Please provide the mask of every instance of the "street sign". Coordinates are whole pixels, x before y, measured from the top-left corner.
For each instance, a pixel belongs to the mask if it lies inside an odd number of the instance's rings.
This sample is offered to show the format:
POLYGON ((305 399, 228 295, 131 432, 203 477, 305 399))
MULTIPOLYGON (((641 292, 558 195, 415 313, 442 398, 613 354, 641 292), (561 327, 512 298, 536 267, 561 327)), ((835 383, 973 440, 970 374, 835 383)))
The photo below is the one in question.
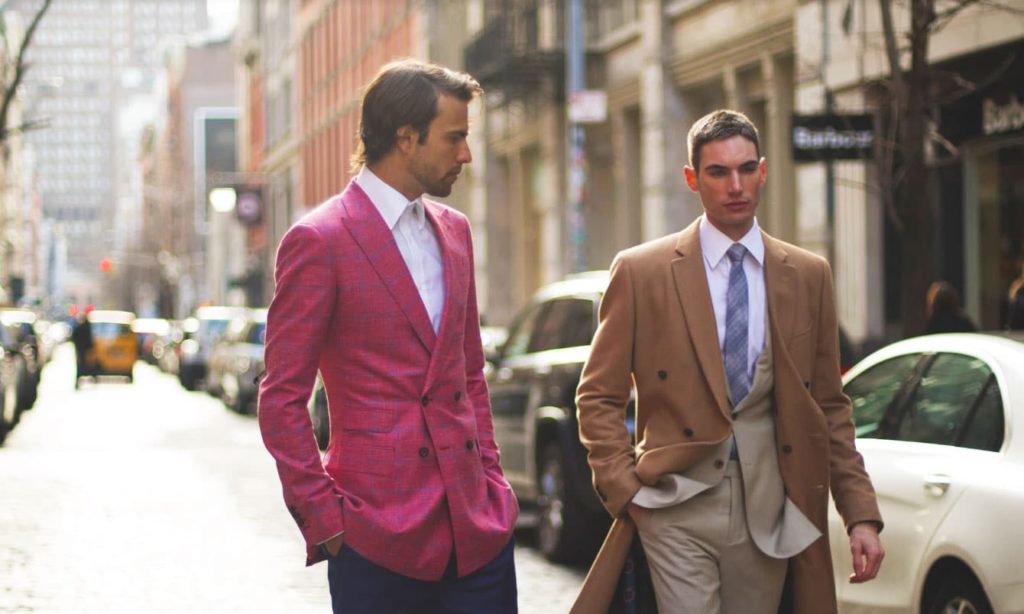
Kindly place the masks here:
POLYGON ((573 123, 603 123, 607 117, 607 94, 602 90, 580 90, 569 93, 568 116, 569 121, 573 123))
POLYGON ((874 117, 869 114, 850 114, 806 115, 794 114, 792 118, 792 147, 794 161, 810 161, 868 159, 872 158, 875 138, 874 117))

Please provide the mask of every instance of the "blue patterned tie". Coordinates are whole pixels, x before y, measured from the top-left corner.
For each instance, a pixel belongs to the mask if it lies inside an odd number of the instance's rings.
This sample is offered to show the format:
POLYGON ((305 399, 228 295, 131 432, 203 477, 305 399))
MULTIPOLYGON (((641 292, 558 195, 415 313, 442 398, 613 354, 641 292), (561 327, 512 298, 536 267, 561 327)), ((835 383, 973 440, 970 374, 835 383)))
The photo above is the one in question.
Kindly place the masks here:
POLYGON ((729 249, 727 254, 731 262, 726 302, 726 322, 723 358, 733 408, 739 405, 750 389, 748 366, 748 288, 742 261, 748 250, 740 243, 734 243, 729 249))

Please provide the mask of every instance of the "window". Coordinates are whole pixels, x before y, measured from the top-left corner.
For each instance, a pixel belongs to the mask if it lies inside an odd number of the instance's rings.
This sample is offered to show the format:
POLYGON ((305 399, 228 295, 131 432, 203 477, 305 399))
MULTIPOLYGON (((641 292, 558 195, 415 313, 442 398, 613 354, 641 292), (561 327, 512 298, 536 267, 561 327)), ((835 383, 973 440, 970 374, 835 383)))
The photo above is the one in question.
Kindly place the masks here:
POLYGON ((989 378, 987 385, 957 443, 960 447, 992 451, 998 451, 1002 446, 1005 429, 1002 399, 998 383, 994 376, 989 378))
POLYGON ((525 354, 532 348, 530 342, 534 330, 545 311, 548 303, 541 303, 530 309, 514 328, 507 342, 504 347, 503 357, 508 358, 525 354))
POLYGON ((950 445, 957 445, 959 433, 971 434, 972 419, 977 413, 980 422, 972 435, 972 441, 985 441, 991 439, 993 399, 986 402, 981 396, 993 374, 984 362, 976 358, 960 354, 944 353, 935 357, 900 417, 895 438, 905 441, 950 445), (988 426, 982 423, 988 419, 988 426), (979 411, 974 411, 976 404, 979 411))
POLYGON ((913 375, 917 364, 921 358, 921 354, 909 354, 888 360, 872 367, 848 383, 844 391, 852 400, 854 423, 857 437, 876 437, 879 425, 900 390, 913 375))
POLYGON ((590 344, 594 328, 594 302, 589 299, 567 298, 552 301, 541 326, 535 333, 530 344, 530 352, 536 352, 562 348, 585 346, 590 344))

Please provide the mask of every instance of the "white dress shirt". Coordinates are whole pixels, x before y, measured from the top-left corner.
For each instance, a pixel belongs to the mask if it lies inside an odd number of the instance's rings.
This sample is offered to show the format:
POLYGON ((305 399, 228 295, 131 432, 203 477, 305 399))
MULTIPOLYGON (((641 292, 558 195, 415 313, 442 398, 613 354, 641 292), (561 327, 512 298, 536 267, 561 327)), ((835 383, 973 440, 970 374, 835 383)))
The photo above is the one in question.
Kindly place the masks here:
POLYGON ((764 346, 766 309, 764 273, 764 260, 765 248, 756 218, 751 229, 739 241, 733 241, 709 222, 705 214, 700 218, 699 236, 706 274, 716 321, 720 350, 724 351, 728 286, 731 263, 727 255, 728 249, 736 242, 741 243, 747 250, 743 263, 748 290, 748 376, 752 377, 756 362, 764 346))
POLYGON ((364 166, 355 180, 377 209, 391 231, 403 259, 417 289, 435 332, 439 331, 445 298, 444 269, 439 245, 433 228, 426 218, 423 204, 420 198, 410 201, 364 166))

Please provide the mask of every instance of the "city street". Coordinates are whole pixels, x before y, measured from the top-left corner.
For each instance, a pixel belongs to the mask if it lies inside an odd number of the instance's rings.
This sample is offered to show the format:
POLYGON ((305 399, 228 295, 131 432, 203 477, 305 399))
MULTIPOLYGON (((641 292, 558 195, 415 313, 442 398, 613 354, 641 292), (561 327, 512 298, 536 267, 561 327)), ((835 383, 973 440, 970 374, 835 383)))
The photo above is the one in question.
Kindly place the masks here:
MULTIPOLYGON (((230 413, 218 400, 201 392, 186 392, 173 377, 141 362, 136 364, 134 385, 116 380, 83 383, 80 391, 72 389, 73 350, 64 344, 44 372, 38 401, 0 451, 0 612, 81 613, 147 612, 160 613, 278 612, 292 614, 330 611, 325 565, 304 568, 304 553, 299 533, 284 508, 273 463, 262 445, 255 418, 230 413)), ((551 565, 527 546, 530 534, 522 531, 517 556, 521 613, 566 612, 585 572, 551 565)))

